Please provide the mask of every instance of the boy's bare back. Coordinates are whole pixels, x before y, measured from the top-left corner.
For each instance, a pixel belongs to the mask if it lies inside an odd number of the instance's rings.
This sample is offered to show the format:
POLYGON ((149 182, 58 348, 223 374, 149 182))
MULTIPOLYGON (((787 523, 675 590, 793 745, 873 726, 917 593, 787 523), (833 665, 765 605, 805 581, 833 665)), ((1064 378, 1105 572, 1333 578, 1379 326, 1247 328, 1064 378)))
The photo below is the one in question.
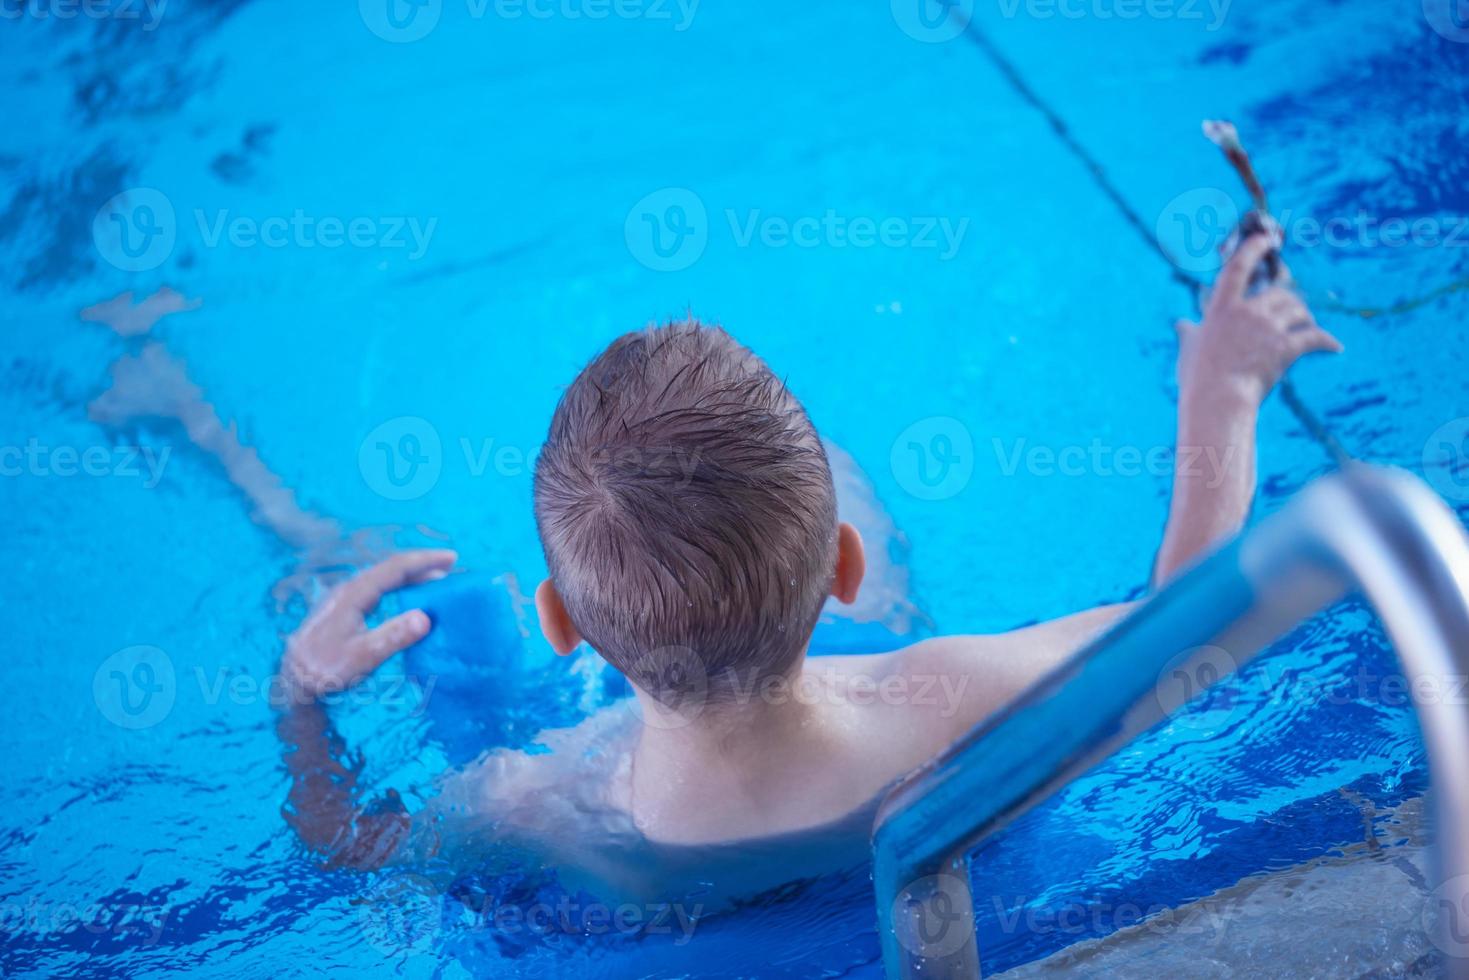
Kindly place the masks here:
MULTIPOLYGON (((472 862, 501 842, 518 841, 556 864, 584 867, 606 880, 659 876, 642 855, 648 846, 702 854, 726 844, 849 834, 864 841, 871 809, 889 785, 933 757, 1113 623, 1128 607, 1113 604, 1004 634, 931 638, 890 654, 806 657, 816 619, 827 598, 854 603, 867 570, 861 535, 838 521, 827 454, 799 403, 761 361, 722 332, 689 322, 623 336, 578 376, 559 404, 536 469, 536 518, 551 575, 535 593, 541 629, 558 654, 589 646, 629 679, 635 697, 568 730, 542 734, 550 752, 496 752, 445 780, 436 799, 415 815, 397 804, 366 810, 354 798, 355 777, 325 747, 329 730, 316 696, 354 683, 430 630, 427 615, 412 609, 369 631, 363 622, 386 593, 449 573, 453 551, 405 551, 365 571, 328 596, 289 640, 281 674, 295 695, 280 724, 294 781, 288 817, 306 844, 334 863, 357 866, 449 856, 472 862)), ((1279 288, 1248 296, 1249 274, 1276 243, 1261 234, 1245 241, 1216 284, 1202 326, 1179 323, 1179 445, 1190 457, 1220 461, 1218 473, 1177 468, 1168 522, 1151 579, 1158 584, 1241 528, 1255 488, 1255 422, 1259 404, 1292 361, 1307 352, 1340 350, 1294 294, 1279 288)))

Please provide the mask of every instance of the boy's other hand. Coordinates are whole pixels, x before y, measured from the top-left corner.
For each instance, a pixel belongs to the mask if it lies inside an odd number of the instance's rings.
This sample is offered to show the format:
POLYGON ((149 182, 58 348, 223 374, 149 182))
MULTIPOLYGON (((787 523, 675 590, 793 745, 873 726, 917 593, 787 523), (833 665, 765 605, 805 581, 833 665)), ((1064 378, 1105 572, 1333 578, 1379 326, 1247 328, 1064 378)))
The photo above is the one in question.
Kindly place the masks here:
POLYGON ((1254 269, 1280 241, 1273 234, 1259 233, 1247 237, 1219 275, 1200 327, 1181 319, 1176 326, 1180 342, 1179 384, 1187 392, 1208 389, 1260 403, 1298 357, 1313 352, 1341 352, 1342 344, 1318 325, 1307 306, 1295 292, 1277 285, 1252 296, 1246 295, 1254 269))
POLYGON ((299 695, 313 699, 327 693, 343 690, 362 679, 394 654, 423 638, 430 631, 430 619, 421 609, 408 610, 369 630, 364 619, 375 609, 384 595, 402 587, 444 577, 458 558, 452 550, 419 549, 400 553, 364 570, 332 591, 289 638, 281 669, 282 679, 299 695))

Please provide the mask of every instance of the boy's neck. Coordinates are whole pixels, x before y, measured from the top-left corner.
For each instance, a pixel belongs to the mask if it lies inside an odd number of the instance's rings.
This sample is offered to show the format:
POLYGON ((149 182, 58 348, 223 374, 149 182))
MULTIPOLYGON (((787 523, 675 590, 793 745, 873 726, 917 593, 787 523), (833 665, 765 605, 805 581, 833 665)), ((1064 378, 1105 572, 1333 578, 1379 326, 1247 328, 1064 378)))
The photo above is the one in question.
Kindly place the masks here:
POLYGON ((650 816, 661 831, 668 831, 668 820, 681 813, 694 823, 703 824, 713 809, 725 808, 732 812, 769 807, 791 796, 810 765, 818 763, 825 743, 822 704, 796 697, 719 700, 674 712, 640 690, 637 694, 643 723, 633 761, 633 794, 635 817, 650 816))
POLYGON ((707 762, 716 756, 733 760, 746 756, 757 756, 766 745, 780 745, 811 723, 819 705, 805 699, 787 695, 779 698, 756 696, 729 699, 707 699, 672 707, 663 705, 651 696, 639 690, 636 694, 642 723, 641 744, 666 756, 690 755, 707 762))

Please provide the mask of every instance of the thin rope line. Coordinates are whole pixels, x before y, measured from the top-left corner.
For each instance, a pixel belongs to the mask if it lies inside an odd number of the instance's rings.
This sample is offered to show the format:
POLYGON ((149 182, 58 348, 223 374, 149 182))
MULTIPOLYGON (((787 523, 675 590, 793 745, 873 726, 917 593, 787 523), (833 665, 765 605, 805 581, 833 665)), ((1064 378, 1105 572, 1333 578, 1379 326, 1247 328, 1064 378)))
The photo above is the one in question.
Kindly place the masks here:
MULTIPOLYGON (((1197 311, 1203 282, 1180 267, 1112 181, 1099 161, 1072 134, 1064 119, 1029 85, 1016 67, 1005 57, 987 34, 977 26, 973 18, 963 19, 964 35, 976 45, 1022 99, 1043 116, 1062 143, 1090 174, 1094 182, 1151 250, 1168 265, 1172 279, 1189 290, 1197 311)), ((1351 456, 1303 400, 1289 379, 1283 379, 1278 386, 1282 399, 1301 425, 1338 465, 1350 460, 1351 456)), ((950 5, 950 15, 958 19, 957 8, 950 5)))
POLYGON ((1423 307, 1434 301, 1462 290, 1469 289, 1469 277, 1446 283, 1420 296, 1402 300, 1385 307, 1355 307, 1349 306, 1331 296, 1320 304, 1330 311, 1357 316, 1364 319, 1401 314, 1423 307))
POLYGON ((1001 53, 988 36, 970 20, 965 23, 965 33, 987 56, 1021 98, 1042 115, 1058 137, 1093 177, 1094 181, 1145 243, 1169 266, 1175 281, 1196 291, 1205 284, 1180 267, 1178 263, 1166 250, 1113 183, 1100 162, 1074 137, 1065 121, 1028 84, 1015 66, 1001 53))

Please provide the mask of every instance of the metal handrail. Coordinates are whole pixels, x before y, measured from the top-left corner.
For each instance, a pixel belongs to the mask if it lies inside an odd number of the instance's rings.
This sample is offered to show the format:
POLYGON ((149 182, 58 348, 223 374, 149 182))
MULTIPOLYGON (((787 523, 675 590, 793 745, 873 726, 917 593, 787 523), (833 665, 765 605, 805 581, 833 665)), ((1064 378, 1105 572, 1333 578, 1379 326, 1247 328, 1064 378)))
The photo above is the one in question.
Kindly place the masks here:
MULTIPOLYGON (((896 787, 881 804, 873 830, 874 874, 883 955, 890 978, 971 978, 980 975, 967 854, 979 843, 1097 764, 1167 713, 1156 684, 1164 672, 1205 663, 1231 668, 1241 666, 1274 639, 1350 592, 1360 590, 1381 618, 1407 677, 1425 739, 1437 816, 1438 887, 1434 896, 1455 915, 1469 912, 1469 706, 1419 696, 1422 690, 1447 690, 1446 680, 1469 677, 1469 538, 1455 515, 1422 481, 1405 472, 1355 463, 1308 486, 1282 509, 1193 568, 896 787)), ((1449 976, 1469 978, 1469 936, 1436 937, 1449 976)))

